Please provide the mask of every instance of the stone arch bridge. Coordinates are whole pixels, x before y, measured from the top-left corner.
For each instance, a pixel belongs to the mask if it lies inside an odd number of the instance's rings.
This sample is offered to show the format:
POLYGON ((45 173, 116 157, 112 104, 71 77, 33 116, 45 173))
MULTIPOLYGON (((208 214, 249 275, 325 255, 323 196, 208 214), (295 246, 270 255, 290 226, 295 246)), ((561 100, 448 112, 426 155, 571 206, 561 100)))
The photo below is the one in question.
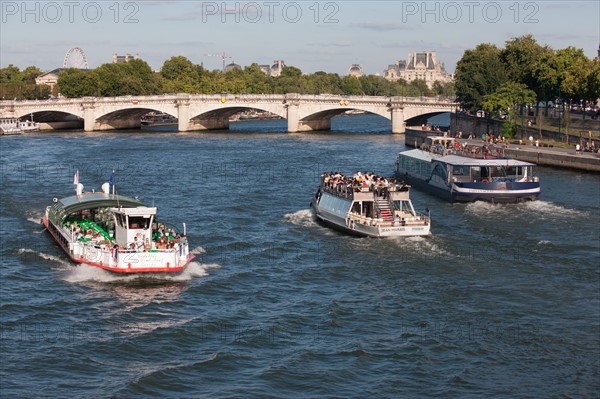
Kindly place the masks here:
POLYGON ((223 93, 210 95, 176 94, 148 96, 100 97, 87 97, 72 99, 65 98, 27 101, 0 101, 0 117, 15 117, 27 119, 31 116, 45 127, 51 129, 63 127, 60 122, 69 120, 83 128, 85 132, 115 129, 139 128, 141 116, 151 111, 163 112, 177 117, 179 131, 187 131, 228 128, 230 116, 250 108, 269 112, 287 119, 288 132, 298 132, 314 130, 326 130, 330 128, 332 117, 351 110, 357 110, 379 115, 390 120, 392 124, 392 133, 404 133, 406 122, 410 120, 412 125, 419 124, 428 117, 441 113, 454 111, 456 104, 449 99, 418 97, 394 97, 286 94, 282 95, 273 95, 227 94, 223 93))

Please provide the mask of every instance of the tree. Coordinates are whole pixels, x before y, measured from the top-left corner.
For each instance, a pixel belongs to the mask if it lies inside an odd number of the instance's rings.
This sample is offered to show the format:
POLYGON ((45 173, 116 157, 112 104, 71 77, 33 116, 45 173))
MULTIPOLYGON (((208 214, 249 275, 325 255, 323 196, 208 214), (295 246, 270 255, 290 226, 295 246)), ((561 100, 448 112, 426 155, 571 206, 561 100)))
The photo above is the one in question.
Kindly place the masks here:
POLYGON ((505 43, 505 48, 500 51, 500 59, 504 65, 507 73, 507 78, 515 82, 524 84, 531 88, 536 86, 536 81, 533 74, 535 66, 541 58, 553 51, 547 46, 542 46, 537 43, 531 34, 513 38, 505 43))
POLYGON ((508 137, 512 137, 516 133, 517 123, 517 111, 522 104, 530 104, 535 101, 536 97, 535 92, 529 89, 524 84, 512 82, 507 82, 496 90, 494 93, 484 96, 482 103, 482 109, 490 114, 490 116, 505 117, 507 118, 503 131, 508 137))
POLYGON ((194 93, 199 91, 200 79, 196 66, 184 56, 175 56, 164 62, 164 63, 160 71, 161 76, 165 79, 164 83, 166 87, 162 88, 167 92, 173 92, 194 93))
POLYGON ((455 83, 456 93, 464 109, 479 109, 485 95, 492 93, 503 84, 507 81, 507 74, 504 66, 500 59, 500 51, 494 44, 479 44, 474 50, 466 50, 462 57, 457 64, 455 76, 455 83))
POLYGON ((567 48, 545 54, 534 67, 533 74, 539 88, 538 94, 546 98, 553 98, 558 95, 559 89, 563 98, 582 98, 583 91, 585 86, 584 82, 589 71, 587 68, 591 61, 586 57, 582 49, 577 49, 573 47, 567 47, 567 48))
POLYGON ((35 84, 35 79, 43 73, 44 72, 37 67, 33 66, 28 66, 28 67, 24 69, 21 73, 21 79, 24 83, 35 84))
POLYGON ((345 76, 342 80, 342 93, 348 95, 358 95, 362 94, 363 90, 360 82, 358 78, 354 76, 345 76))
POLYGON ((22 77, 21 72, 19 68, 11 64, 6 67, 0 69, 0 83, 22 83, 22 77))
POLYGON ((85 71, 75 68, 69 68, 61 72, 59 76, 57 85, 61 94, 67 97, 99 96, 100 84, 98 73, 94 70, 90 71, 85 71))

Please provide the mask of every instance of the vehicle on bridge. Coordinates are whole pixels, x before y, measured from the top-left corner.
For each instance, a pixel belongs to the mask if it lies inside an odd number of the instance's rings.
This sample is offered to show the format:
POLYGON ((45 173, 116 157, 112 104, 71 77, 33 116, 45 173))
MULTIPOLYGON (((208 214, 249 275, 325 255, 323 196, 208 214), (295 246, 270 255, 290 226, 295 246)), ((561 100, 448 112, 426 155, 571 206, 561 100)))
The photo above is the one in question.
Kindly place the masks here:
POLYGON ((42 223, 72 261, 107 270, 111 272, 131 274, 138 273, 180 273, 195 257, 189 250, 185 224, 181 233, 154 218, 158 208, 146 206, 137 199, 115 194, 110 192, 110 183, 103 184, 101 192, 83 192, 83 186, 79 181, 79 171, 74 180, 77 194, 60 199, 54 198, 52 205, 46 208, 42 223))

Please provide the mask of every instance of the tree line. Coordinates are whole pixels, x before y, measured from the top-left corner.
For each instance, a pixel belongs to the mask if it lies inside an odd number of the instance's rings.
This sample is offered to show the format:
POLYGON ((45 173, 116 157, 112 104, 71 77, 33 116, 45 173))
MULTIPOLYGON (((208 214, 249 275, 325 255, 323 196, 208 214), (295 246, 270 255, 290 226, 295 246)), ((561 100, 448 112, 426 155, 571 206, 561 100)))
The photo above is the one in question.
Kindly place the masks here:
MULTIPOLYGON (((369 95, 378 96, 452 96, 454 91, 454 84, 435 82, 431 89, 424 80, 416 80, 409 83, 403 80, 390 81, 380 76, 371 75, 359 77, 345 76, 321 71, 305 75, 298 67, 284 66, 279 77, 271 77, 264 73, 256 63, 241 69, 233 69, 226 72, 218 70, 209 70, 182 56, 175 56, 165 61, 158 72, 154 72, 145 61, 138 59, 123 63, 106 63, 94 69, 84 70, 73 68, 65 69, 60 73, 55 93, 66 97, 144 95, 153 95, 171 93, 211 94, 224 92, 233 93, 264 94, 282 94, 289 93, 312 94, 369 95)), ((48 98, 49 89, 23 90, 23 83, 35 84, 35 76, 42 73, 37 67, 29 67, 20 73, 17 67, 11 66, 0 70, 0 86, 3 90, 2 98, 48 98), (37 73, 32 77, 33 69, 37 73)))
POLYGON ((600 60, 586 57, 583 50, 572 47, 557 50, 538 44, 532 35, 525 35, 507 40, 503 49, 492 44, 484 43, 466 51, 457 63, 455 75, 455 84, 457 99, 465 110, 483 110, 495 115, 503 114, 514 108, 515 104, 539 106, 539 102, 558 104, 589 102, 595 103, 600 97, 600 60))

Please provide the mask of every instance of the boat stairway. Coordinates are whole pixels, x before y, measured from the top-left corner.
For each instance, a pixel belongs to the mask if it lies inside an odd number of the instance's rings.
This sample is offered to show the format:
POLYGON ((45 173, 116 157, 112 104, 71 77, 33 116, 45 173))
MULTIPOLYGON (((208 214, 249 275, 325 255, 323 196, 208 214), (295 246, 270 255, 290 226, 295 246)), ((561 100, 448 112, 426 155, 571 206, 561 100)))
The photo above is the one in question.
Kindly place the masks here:
POLYGON ((389 204, 387 200, 379 197, 376 197, 375 201, 376 203, 377 209, 378 209, 380 213, 380 217, 385 221, 394 221, 394 218, 391 212, 389 204))

